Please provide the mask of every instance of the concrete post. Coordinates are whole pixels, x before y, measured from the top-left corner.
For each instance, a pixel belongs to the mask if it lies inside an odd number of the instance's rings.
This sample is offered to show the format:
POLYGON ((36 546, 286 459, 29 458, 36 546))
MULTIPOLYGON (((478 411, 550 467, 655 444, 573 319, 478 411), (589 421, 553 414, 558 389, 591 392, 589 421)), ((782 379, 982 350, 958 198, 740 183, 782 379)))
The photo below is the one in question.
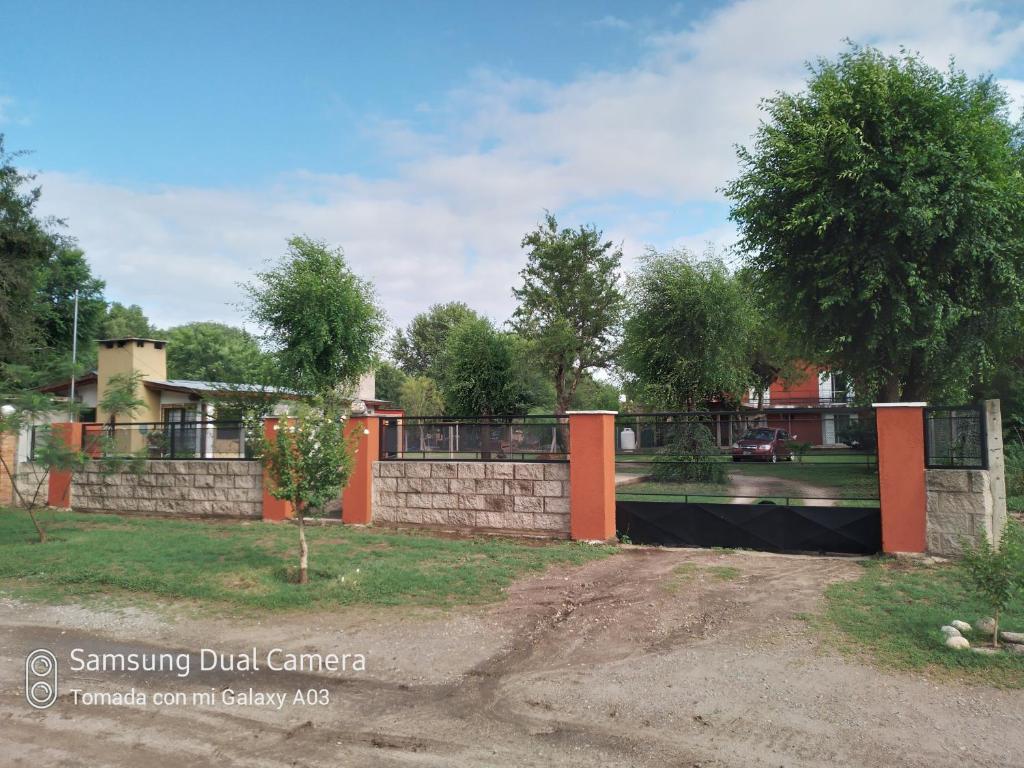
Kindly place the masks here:
MULTIPOLYGON (((53 469, 49 470, 47 506, 67 509, 71 507, 72 485, 72 470, 53 469)), ((82 424, 71 422, 69 423, 56 423, 51 425, 51 438, 56 441, 62 441, 69 449, 77 451, 81 449, 82 435, 82 424)))
POLYGON ((882 552, 891 553, 902 552, 921 553, 926 551, 927 503, 923 410, 926 403, 875 403, 879 474, 882 538, 882 552))
POLYGON ((14 502, 13 477, 9 476, 8 471, 12 474, 17 472, 17 450, 18 436, 14 434, 2 433, 0 437, 0 453, 9 471, 0 468, 0 506, 12 506, 14 502))
POLYGON ((615 539, 615 460, 614 421, 617 413, 613 411, 569 411, 570 489, 570 532, 572 540, 609 541, 615 539))
POLYGON ((992 543, 998 547, 1007 519, 1005 472, 1000 401, 996 399, 983 401, 986 444, 983 448, 987 455, 988 477, 992 501, 992 543))
POLYGON ((368 525, 372 524, 373 492, 373 466, 379 456, 380 444, 379 421, 376 415, 350 417, 346 432, 355 446, 355 451, 352 471, 347 484, 342 493, 342 519, 344 524, 361 525, 368 525))
MULTIPOLYGON (((262 520, 267 521, 281 521, 294 517, 294 511, 291 503, 285 500, 275 498, 270 491, 273 486, 273 481, 268 471, 264 469, 262 479, 262 520)), ((277 441, 277 429, 280 425, 280 420, 276 418, 266 418, 263 423, 264 435, 267 441, 277 441)))

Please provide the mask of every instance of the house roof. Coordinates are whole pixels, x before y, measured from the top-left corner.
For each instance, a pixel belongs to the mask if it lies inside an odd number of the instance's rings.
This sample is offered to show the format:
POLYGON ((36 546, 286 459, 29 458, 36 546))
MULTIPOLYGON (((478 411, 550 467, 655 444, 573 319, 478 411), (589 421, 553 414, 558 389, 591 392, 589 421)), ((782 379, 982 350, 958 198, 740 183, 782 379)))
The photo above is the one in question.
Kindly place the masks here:
MULTIPOLYGON (((70 390, 70 383, 67 379, 63 381, 57 382, 44 386, 38 388, 38 391, 47 394, 67 394, 70 390)), ((76 388, 85 385, 97 382, 97 372, 94 370, 84 374, 75 380, 76 388)))
POLYGON ((232 383, 174 379, 168 380, 146 379, 142 382, 147 389, 181 392, 192 394, 271 394, 288 397, 298 397, 299 393, 292 389, 252 384, 236 384, 232 383))

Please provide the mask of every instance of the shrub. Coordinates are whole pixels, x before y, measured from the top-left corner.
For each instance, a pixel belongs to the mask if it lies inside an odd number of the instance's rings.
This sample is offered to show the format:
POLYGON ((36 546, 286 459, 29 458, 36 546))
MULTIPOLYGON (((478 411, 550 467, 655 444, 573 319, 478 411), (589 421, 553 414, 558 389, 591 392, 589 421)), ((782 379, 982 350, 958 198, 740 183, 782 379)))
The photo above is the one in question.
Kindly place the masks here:
POLYGON ((963 558, 960 564, 968 586, 978 598, 991 607, 995 624, 993 634, 993 645, 998 647, 1000 614, 1024 586, 1024 527, 1010 518, 1005 526, 998 549, 994 549, 985 536, 975 545, 963 542, 963 558))
POLYGON ((1008 497, 1024 496, 1024 445, 1015 441, 1005 444, 1004 451, 1006 493, 1008 497))
POLYGON ((705 425, 695 422, 685 422, 669 425, 668 440, 655 458, 652 476, 656 481, 673 482, 699 482, 713 484, 724 484, 727 479, 726 465, 721 461, 719 449, 710 430, 705 425))

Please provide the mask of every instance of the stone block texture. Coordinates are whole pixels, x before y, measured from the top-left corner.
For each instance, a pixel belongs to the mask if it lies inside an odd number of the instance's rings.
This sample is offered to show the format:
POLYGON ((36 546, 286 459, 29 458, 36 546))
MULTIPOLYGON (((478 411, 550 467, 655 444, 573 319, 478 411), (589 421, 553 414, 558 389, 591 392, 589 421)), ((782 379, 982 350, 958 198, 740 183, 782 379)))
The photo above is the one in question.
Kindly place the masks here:
POLYGON ((237 460, 214 461, 192 460, 169 460, 165 461, 145 461, 142 474, 126 472, 103 474, 98 467, 87 466, 84 471, 74 473, 72 480, 72 508, 77 510, 115 513, 247 518, 258 519, 262 518, 262 472, 260 462, 237 460))
POLYGON ((943 556, 957 556, 962 553, 961 539, 975 544, 984 536, 992 542, 994 533, 994 501, 989 470, 929 469, 926 473, 927 501, 927 525, 926 530, 927 548, 930 553, 943 556))
MULTIPOLYGON (((48 472, 43 466, 30 462, 20 462, 15 471, 15 481, 16 487, 22 498, 29 504, 35 498, 35 504, 45 506, 47 502, 49 481, 48 472)), ((12 500, 12 505, 17 505, 19 500, 15 496, 12 500)))
POLYGON ((567 539, 569 533, 569 467, 567 463, 414 461, 377 461, 373 469, 373 522, 386 525, 420 526, 467 532, 502 533, 567 539))

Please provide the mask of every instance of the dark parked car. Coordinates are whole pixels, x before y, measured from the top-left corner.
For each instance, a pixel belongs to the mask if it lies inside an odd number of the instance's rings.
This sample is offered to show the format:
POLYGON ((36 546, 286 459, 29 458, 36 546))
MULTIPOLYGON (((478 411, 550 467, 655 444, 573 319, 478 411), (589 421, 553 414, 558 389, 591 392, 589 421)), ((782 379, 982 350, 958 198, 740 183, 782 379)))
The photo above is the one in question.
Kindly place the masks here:
POLYGON ((792 453, 787 441, 795 439, 797 435, 790 435, 785 430, 765 427, 752 429, 732 445, 732 460, 737 462, 745 459, 767 461, 775 463, 782 457, 792 461, 792 453))

